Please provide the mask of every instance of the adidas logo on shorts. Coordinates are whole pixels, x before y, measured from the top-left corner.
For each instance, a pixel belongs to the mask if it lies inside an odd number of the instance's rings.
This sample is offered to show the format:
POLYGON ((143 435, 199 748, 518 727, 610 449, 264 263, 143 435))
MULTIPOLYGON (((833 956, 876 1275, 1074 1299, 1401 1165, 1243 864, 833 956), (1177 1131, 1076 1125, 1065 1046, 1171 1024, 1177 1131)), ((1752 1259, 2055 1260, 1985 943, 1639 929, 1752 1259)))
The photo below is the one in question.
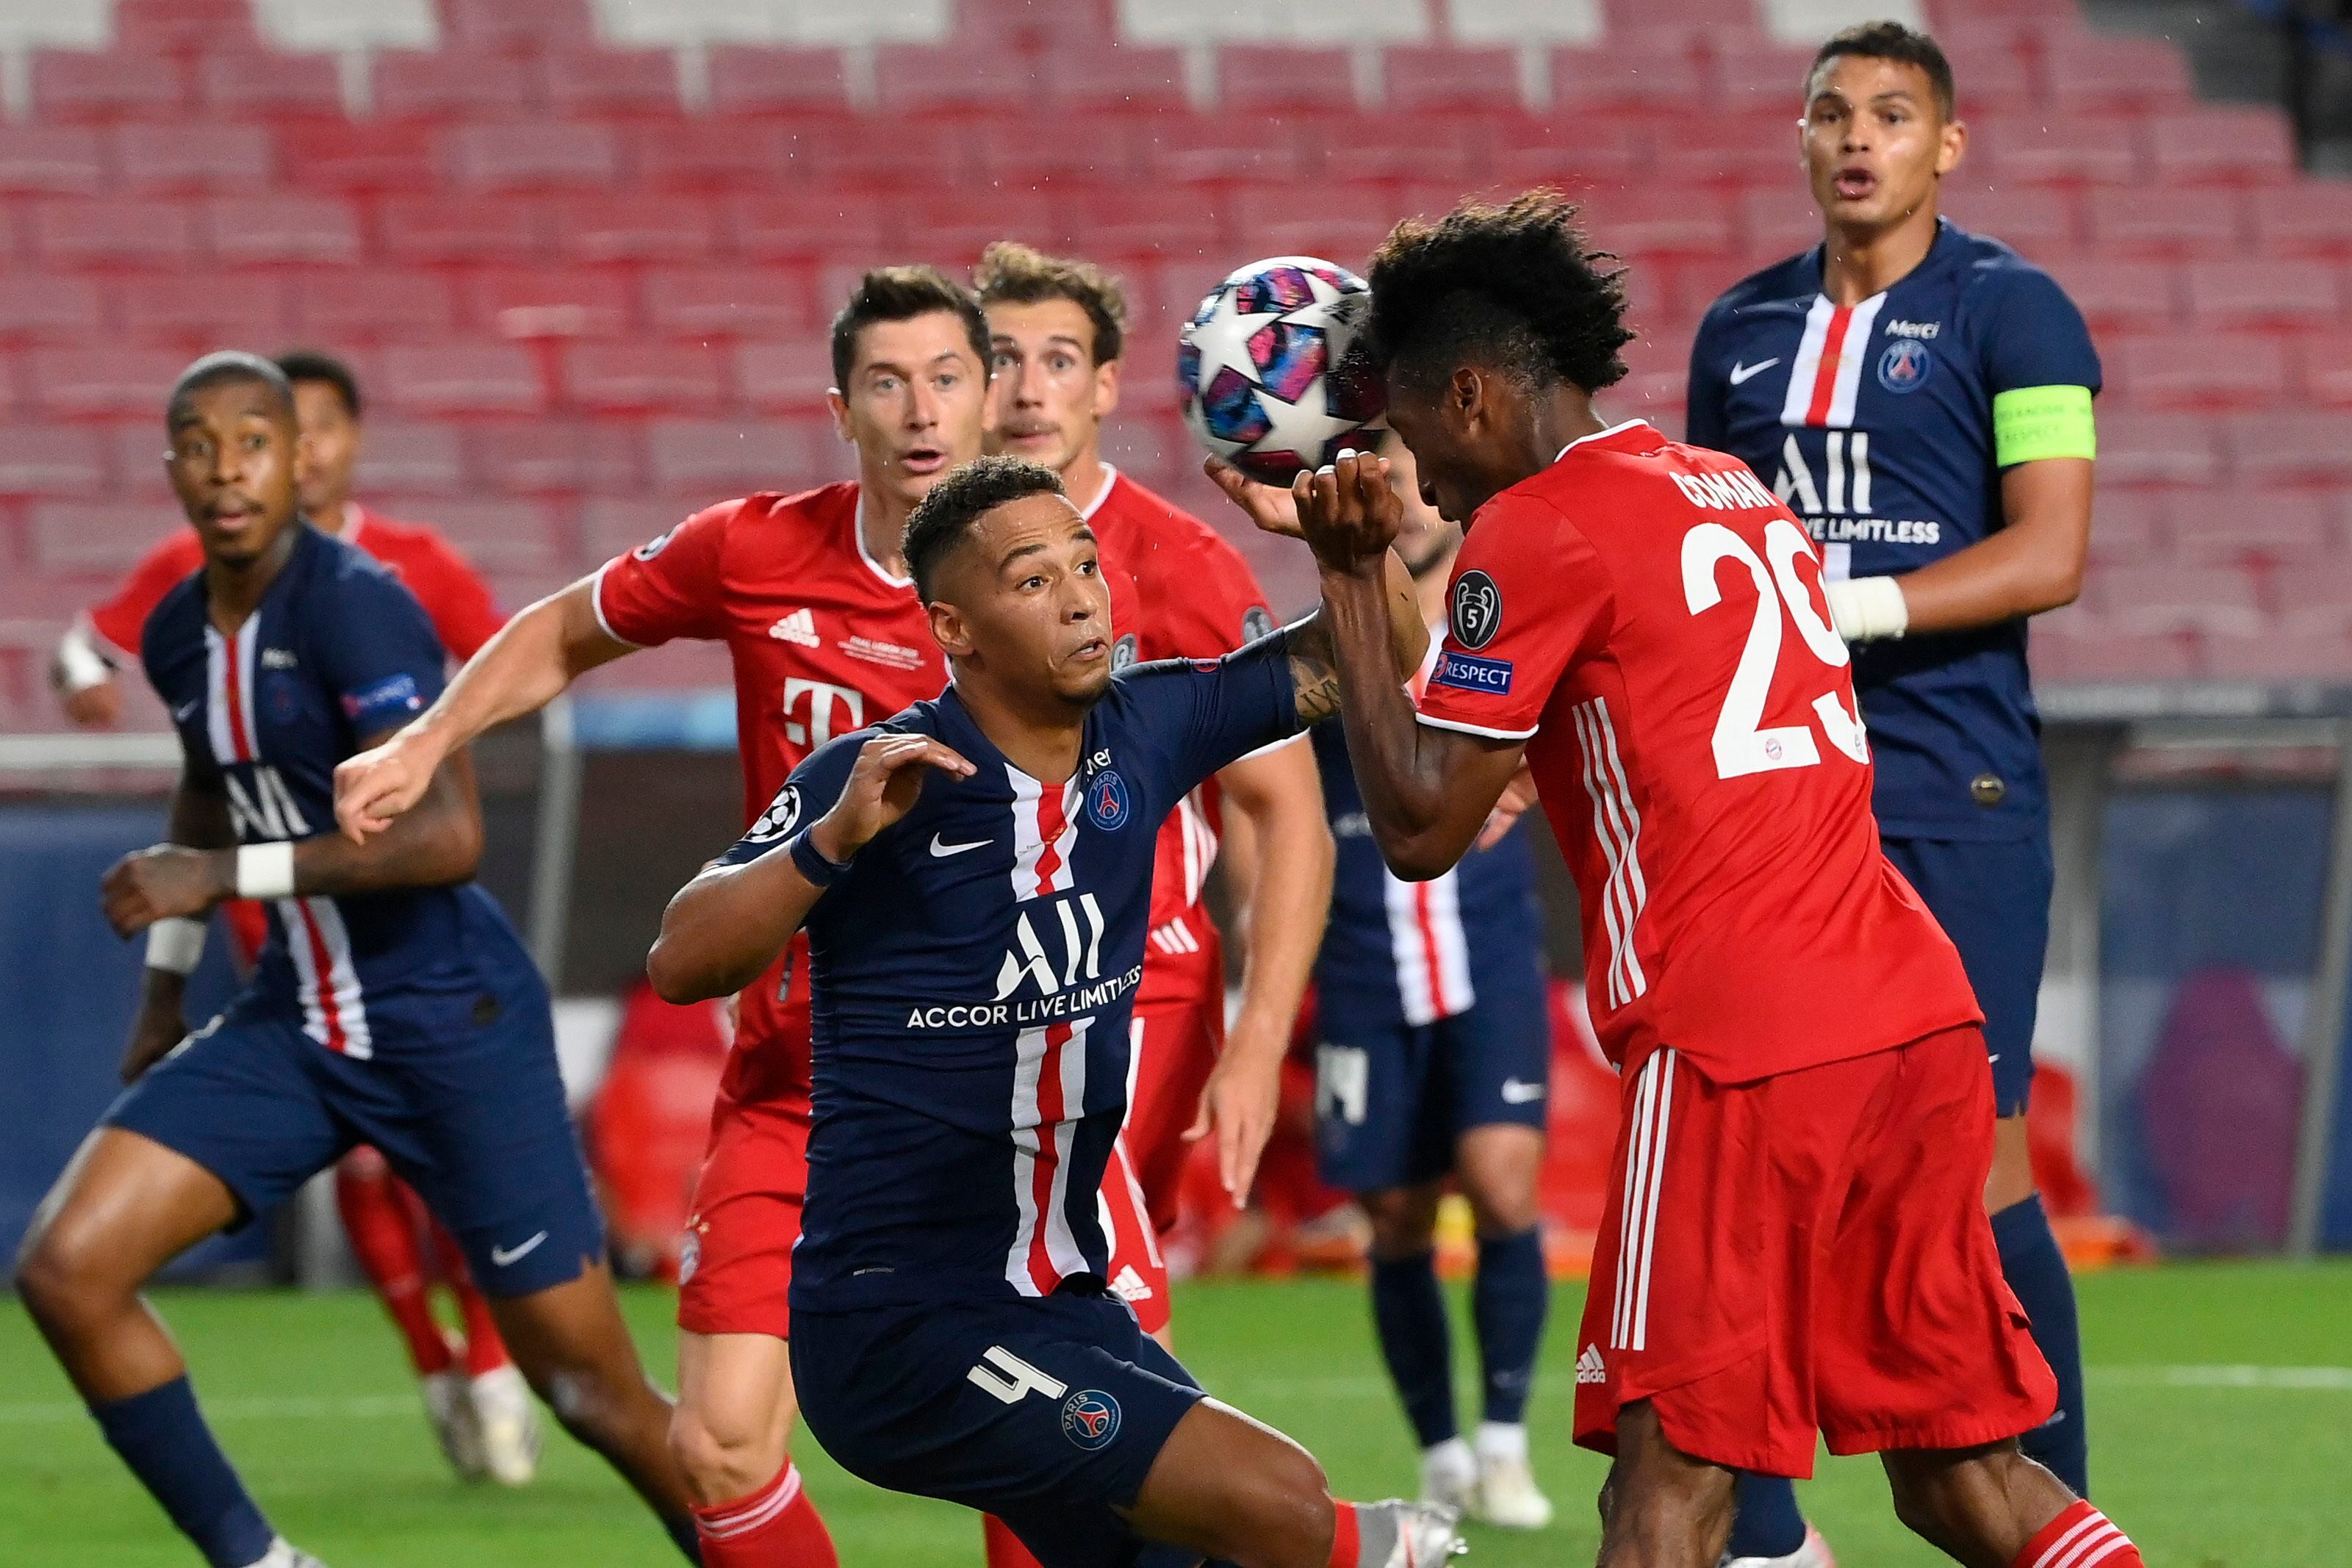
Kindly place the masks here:
POLYGON ((1588 1344, 1581 1352, 1576 1363, 1576 1381, 1578 1384, 1606 1383, 1608 1374, 1597 1344, 1588 1344))

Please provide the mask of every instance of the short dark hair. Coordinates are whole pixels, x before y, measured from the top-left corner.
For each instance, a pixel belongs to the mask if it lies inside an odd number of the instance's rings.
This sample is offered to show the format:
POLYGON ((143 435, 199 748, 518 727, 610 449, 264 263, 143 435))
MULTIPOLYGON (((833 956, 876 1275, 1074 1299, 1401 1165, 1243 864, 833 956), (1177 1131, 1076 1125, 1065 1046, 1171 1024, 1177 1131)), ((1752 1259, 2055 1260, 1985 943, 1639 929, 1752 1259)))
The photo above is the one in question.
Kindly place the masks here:
POLYGON ((257 383, 268 389, 289 422, 295 416, 290 381, 273 361, 249 352, 228 350, 206 353, 189 364, 176 378, 168 395, 166 409, 167 423, 176 424, 185 401, 195 394, 219 384, 234 382, 257 383))
POLYGON ((1616 383, 1628 373, 1617 351, 1636 335, 1623 325, 1622 269, 1601 268, 1613 255, 1590 248, 1576 222, 1578 207, 1559 192, 1538 188, 1500 205, 1465 200, 1435 224, 1416 218, 1400 221, 1372 258, 1368 273, 1371 303, 1367 337, 1372 365, 1415 386, 1429 386, 1465 363, 1483 363, 1540 389, 1564 381, 1591 394, 1616 383))
POLYGON ((835 387, 845 392, 855 365, 858 333, 866 326, 879 322, 908 321, 934 312, 946 312, 961 319, 984 376, 992 362, 986 320, 972 294, 936 267, 926 265, 884 267, 866 271, 831 325, 831 356, 835 387))
POLYGON ((1035 304, 1060 299, 1078 305, 1087 314, 1094 329, 1092 357, 1097 366, 1121 358, 1128 308, 1122 289, 1116 278, 1099 266, 1081 259, 1053 257, 1018 241, 1003 240, 988 245, 975 271, 974 285, 982 307, 994 303, 1035 304))
POLYGON ((1061 478, 1054 469, 1016 456, 996 455, 971 459, 952 468, 929 489, 910 513, 903 535, 902 550, 922 603, 933 602, 932 583, 940 562, 984 515, 1001 506, 1037 494, 1066 494, 1061 478))
POLYGON ((1948 121, 1957 117, 1955 78, 1948 58, 1931 35, 1893 20, 1880 20, 1847 27, 1832 36, 1818 49, 1805 78, 1805 92, 1810 100, 1814 80, 1826 64, 1843 56, 1887 60, 1916 67, 1926 74, 1933 89, 1941 115, 1948 121))
POLYGON ((320 351, 297 348, 276 355, 275 363, 289 383, 311 382, 327 384, 335 389, 349 416, 355 420, 362 416, 362 403, 355 375, 344 362, 320 351))

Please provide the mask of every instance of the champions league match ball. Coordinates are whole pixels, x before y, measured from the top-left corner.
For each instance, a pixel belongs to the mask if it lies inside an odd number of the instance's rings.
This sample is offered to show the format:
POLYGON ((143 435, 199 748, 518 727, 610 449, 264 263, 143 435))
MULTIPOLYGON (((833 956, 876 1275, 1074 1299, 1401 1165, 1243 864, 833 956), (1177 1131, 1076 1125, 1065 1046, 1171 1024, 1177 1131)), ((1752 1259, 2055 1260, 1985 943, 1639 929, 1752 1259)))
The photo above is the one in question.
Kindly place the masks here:
POLYGON ((1293 256, 1260 260, 1233 272, 1204 299, 1180 337, 1177 374, 1181 406, 1187 422, 1208 451, 1259 481, 1286 488, 1298 472, 1329 464, 1342 447, 1372 448, 1384 408, 1383 389, 1359 350, 1358 340, 1371 303, 1366 282, 1343 268, 1319 258, 1293 256))

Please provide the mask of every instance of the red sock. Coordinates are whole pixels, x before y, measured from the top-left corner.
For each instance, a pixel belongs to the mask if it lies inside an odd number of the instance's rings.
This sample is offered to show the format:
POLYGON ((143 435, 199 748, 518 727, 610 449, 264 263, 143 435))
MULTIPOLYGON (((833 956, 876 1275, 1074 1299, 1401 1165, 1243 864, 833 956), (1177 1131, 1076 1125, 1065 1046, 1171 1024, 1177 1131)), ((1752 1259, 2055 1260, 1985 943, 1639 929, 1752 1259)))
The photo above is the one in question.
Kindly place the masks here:
POLYGON ((734 1501, 693 1509, 704 1568, 839 1568, 833 1541, 814 1506, 803 1491, 800 1472, 788 1461, 776 1478, 752 1495, 734 1501))
POLYGON ((1042 1568, 1038 1562, 1008 1526, 993 1515, 982 1515, 985 1562, 989 1568, 1042 1568))
POLYGON ((425 1290, 425 1261, 391 1173, 373 1150, 359 1150, 337 1165, 335 1184, 337 1203, 354 1255, 405 1342, 412 1363, 420 1377, 447 1371, 456 1361, 443 1331, 432 1315, 425 1290))
POLYGON ((439 1265, 439 1272, 457 1302, 464 1322, 467 1373, 475 1378, 511 1363, 487 1299, 474 1282, 459 1245, 441 1224, 424 1210, 420 1198, 417 1203, 439 1265))
POLYGON ((1358 1568, 1360 1550, 1360 1528, 1356 1505, 1343 1500, 1335 1500, 1335 1538, 1329 1560, 1329 1568, 1358 1568))
POLYGON ((2016 1559, 2012 1568, 2145 1568, 2144 1558, 2134 1543, 2099 1510, 2086 1500, 2076 1500, 2035 1535, 2016 1559))

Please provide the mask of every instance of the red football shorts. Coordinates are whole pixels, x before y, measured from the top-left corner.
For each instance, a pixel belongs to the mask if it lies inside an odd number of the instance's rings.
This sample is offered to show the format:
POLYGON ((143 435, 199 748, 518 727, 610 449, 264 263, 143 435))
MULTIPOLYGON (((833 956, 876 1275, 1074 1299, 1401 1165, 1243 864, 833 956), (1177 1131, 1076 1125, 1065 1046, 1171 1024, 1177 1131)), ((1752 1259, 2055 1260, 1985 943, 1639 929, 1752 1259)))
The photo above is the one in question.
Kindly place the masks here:
POLYGON ((1136 1171, 1123 1136, 1115 1143, 1102 1180, 1100 1219, 1111 1248, 1109 1289, 1129 1304, 1145 1333, 1157 1334, 1169 1324, 1171 1310, 1168 1274, 1136 1171))
POLYGON ((1578 1444, 1613 1454, 1620 1407, 1646 1398, 1677 1450, 1725 1466, 1799 1479, 1811 1476, 1818 1430, 1834 1454, 1968 1447, 2013 1436, 2038 1426, 2055 1407, 2056 1384, 2002 1276, 1982 1196, 1992 1152, 1993 1089, 1979 1028, 1969 1025, 1890 1050, 1737 1085, 1717 1085, 1671 1048, 1656 1052, 1624 1083, 1622 1116, 1579 1341, 1574 1432, 1578 1444))
POLYGON ((1191 1147, 1183 1136, 1197 1116, 1200 1097, 1223 1047, 1224 1036, 1222 989, 1213 989, 1201 995, 1138 1005, 1132 1016, 1129 1110, 1123 1131, 1154 1227, 1165 1233, 1177 1219, 1181 1172, 1191 1147))

